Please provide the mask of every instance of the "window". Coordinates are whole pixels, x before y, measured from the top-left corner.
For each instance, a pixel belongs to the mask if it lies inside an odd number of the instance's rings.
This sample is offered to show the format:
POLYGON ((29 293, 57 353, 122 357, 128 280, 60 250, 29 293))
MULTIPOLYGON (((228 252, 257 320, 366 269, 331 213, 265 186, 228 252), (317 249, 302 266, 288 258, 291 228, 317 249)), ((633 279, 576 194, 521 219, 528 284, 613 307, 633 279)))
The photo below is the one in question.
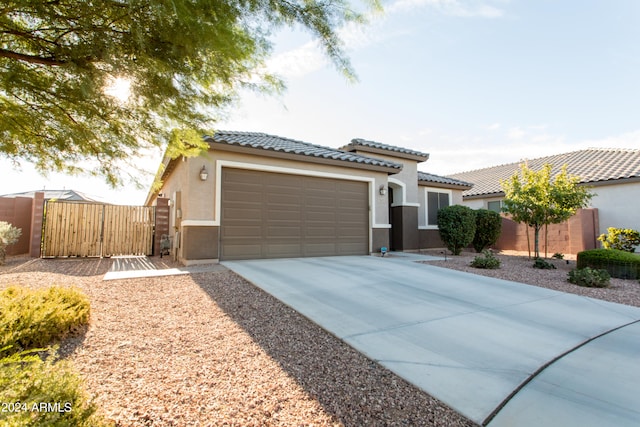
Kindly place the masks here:
POLYGON ((500 213, 503 205, 502 200, 498 200, 500 201, 489 201, 487 204, 487 209, 495 212, 500 213))
POLYGON ((427 226, 437 226, 437 214, 439 210, 450 205, 450 193, 446 192, 427 191, 427 226))

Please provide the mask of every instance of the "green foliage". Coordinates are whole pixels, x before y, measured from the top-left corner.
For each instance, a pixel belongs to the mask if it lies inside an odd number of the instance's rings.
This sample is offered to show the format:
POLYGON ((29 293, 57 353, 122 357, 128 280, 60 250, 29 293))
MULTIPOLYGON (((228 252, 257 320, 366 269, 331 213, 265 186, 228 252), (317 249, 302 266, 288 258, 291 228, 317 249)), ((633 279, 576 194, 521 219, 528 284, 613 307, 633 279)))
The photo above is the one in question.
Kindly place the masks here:
POLYGON ((602 242, 604 249, 614 249, 629 252, 634 252, 636 246, 640 245, 640 234, 637 230, 609 227, 607 230, 607 234, 601 234, 597 239, 602 242))
MULTIPOLYGON (((353 10, 346 0, 321 1, 317 0, 232 1, 186 0, 77 1, 3 0, 0 10, 0 108, 3 118, 0 122, 0 153, 14 161, 25 160, 34 163, 40 171, 84 172, 104 176, 112 185, 123 184, 122 174, 126 166, 135 167, 135 160, 149 148, 167 145, 170 129, 176 129, 183 139, 171 141, 188 155, 207 147, 201 140, 225 114, 242 88, 274 94, 285 88, 281 79, 267 71, 266 61, 273 49, 269 38, 278 28, 289 27, 308 31, 339 71, 353 81, 355 76, 344 50, 339 31, 347 23, 364 23, 364 14, 353 10), (130 97, 121 99, 109 93, 109 87, 118 80, 130 83, 130 97)), ((378 0, 369 0, 364 4, 373 9, 381 9, 378 0)))
POLYGON ((597 287, 599 288, 608 287, 610 283, 610 276, 606 269, 593 269, 589 267, 571 270, 568 274, 568 282, 581 286, 588 287, 597 287))
POLYGON ((483 252, 484 249, 496 243, 501 232, 502 224, 502 219, 498 213, 496 212, 484 209, 479 209, 475 211, 476 223, 476 230, 472 244, 477 253, 483 252))
POLYGON ((552 255, 552 258, 560 260, 564 259, 564 254, 557 252, 552 255))
POLYGON ((614 249, 595 249, 579 252, 577 256, 577 269, 588 267, 599 269, 603 269, 607 270, 611 277, 626 279, 636 279, 640 278, 640 255, 614 249))
POLYGON ((59 340, 87 324, 90 316, 90 304, 86 297, 77 290, 69 288, 53 287, 36 290, 32 290, 22 287, 12 286, 0 292, 0 348, 11 347, 0 351, 0 356, 6 353, 38 347, 46 347, 51 341, 59 340))
POLYGON ((15 244, 18 240, 21 234, 21 229, 17 228, 13 226, 9 223, 4 221, 0 221, 0 265, 4 264, 6 257, 6 247, 10 245, 15 244))
POLYGON ((0 402, 8 406, 0 414, 0 423, 4 426, 28 426, 39 427, 58 426, 99 427, 112 425, 96 414, 96 407, 88 398, 82 387, 82 382, 68 361, 56 361, 53 353, 43 360, 31 351, 19 353, 0 359, 0 402))
POLYGON ((569 219, 579 208, 586 207, 588 202, 593 196, 588 189, 582 186, 578 186, 579 178, 568 174, 566 164, 552 179, 552 164, 546 164, 538 171, 531 170, 526 164, 522 164, 520 172, 515 173, 509 180, 500 182, 505 195, 503 210, 511 215, 512 219, 517 222, 522 222, 533 228, 535 233, 534 246, 535 257, 540 258, 539 243, 539 232, 543 225, 560 223, 569 219))
POLYGON ((501 263, 490 250, 482 250, 482 256, 476 256, 470 264, 473 267, 483 269, 496 269, 500 268, 501 263))
POLYGON ((465 206, 459 205, 453 205, 438 210, 437 219, 440 237, 450 251, 455 255, 459 255, 463 248, 467 247, 473 240, 476 229, 475 212, 471 209, 465 206))
POLYGON ((544 259, 539 257, 534 260, 533 268, 542 269, 556 269, 556 267, 554 264, 550 263, 544 259))

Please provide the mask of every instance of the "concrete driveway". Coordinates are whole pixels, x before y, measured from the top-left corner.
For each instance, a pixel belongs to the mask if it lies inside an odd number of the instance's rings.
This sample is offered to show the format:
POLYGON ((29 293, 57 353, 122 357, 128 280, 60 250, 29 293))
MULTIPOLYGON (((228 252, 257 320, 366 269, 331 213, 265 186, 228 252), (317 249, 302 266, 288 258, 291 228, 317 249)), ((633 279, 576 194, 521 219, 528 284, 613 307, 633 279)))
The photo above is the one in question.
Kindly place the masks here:
POLYGON ((317 323, 372 359, 449 405, 476 423, 491 426, 640 426, 640 322, 640 309, 532 286, 450 270, 413 262, 422 258, 417 255, 399 254, 391 257, 338 257, 236 261, 223 264, 317 323))

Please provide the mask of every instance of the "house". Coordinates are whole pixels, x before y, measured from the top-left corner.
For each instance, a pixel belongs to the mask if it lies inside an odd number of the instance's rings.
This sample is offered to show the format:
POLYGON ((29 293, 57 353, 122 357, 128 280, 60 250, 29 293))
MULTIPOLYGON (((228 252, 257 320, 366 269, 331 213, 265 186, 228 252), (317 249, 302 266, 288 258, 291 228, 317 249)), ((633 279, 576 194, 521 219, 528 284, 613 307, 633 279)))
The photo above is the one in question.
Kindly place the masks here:
POLYGON ((424 247, 441 246, 434 218, 437 209, 450 204, 462 202, 462 192, 472 187, 463 181, 418 172, 418 165, 428 159, 428 154, 362 139, 354 139, 340 150, 264 133, 220 131, 204 138, 210 147, 207 153, 195 158, 164 158, 160 176, 162 187, 148 195, 146 205, 169 202, 170 208, 169 228, 173 241, 174 256, 185 264, 238 259, 345 255, 361 255, 379 252, 382 247, 398 250, 417 250, 424 247))
MULTIPOLYGON (((562 166, 566 164, 568 173, 579 177, 581 185, 591 186, 595 195, 589 203, 595 216, 593 221, 588 221, 581 226, 580 232, 584 234, 589 222, 593 222, 595 229, 590 234, 595 237, 606 232, 608 227, 640 229, 640 154, 640 150, 631 149, 592 148, 583 150, 526 160, 529 167, 537 171, 546 163, 553 165, 552 174, 558 174, 562 166)), ((521 162, 513 163, 449 175, 454 179, 473 182, 473 187, 463 191, 463 204, 475 209, 482 208, 499 211, 504 195, 499 181, 508 179, 519 170, 521 162)), ((579 212, 578 215, 588 216, 588 212, 579 212)), ((570 221, 584 220, 586 218, 574 218, 570 221)), ((595 242, 586 245, 596 247, 595 242)), ((566 252, 575 254, 575 250, 566 252)))

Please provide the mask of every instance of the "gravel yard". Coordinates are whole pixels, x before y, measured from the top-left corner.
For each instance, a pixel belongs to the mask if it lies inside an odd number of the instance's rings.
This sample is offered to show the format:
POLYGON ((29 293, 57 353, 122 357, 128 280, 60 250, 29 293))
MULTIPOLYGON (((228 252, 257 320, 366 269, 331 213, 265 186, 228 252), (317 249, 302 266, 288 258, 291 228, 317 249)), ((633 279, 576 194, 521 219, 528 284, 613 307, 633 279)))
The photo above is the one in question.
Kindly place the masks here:
MULTIPOLYGON (((425 262, 426 264, 468 272, 542 287, 604 300, 629 305, 640 307, 640 283, 636 280, 625 280, 612 278, 610 288, 589 288, 578 286, 567 281, 567 275, 569 271, 576 268, 575 256, 568 255, 566 260, 547 259, 556 266, 556 270, 544 270, 532 268, 533 262, 526 254, 511 252, 496 253, 496 257, 501 261, 501 268, 494 270, 473 268, 469 264, 478 254, 474 252, 463 252, 460 256, 447 255, 447 260, 425 262)), ((442 251, 424 251, 425 254, 442 257, 442 251)))
POLYGON ((88 392, 93 396, 105 415, 121 426, 468 426, 475 425, 446 406, 365 357, 278 301, 223 267, 216 271, 185 275, 138 279, 101 281, 110 264, 110 260, 87 259, 31 260, 27 258, 10 258, 7 265, 0 267, 0 288, 13 283, 36 287, 55 284, 80 287, 92 302, 92 322, 85 335, 65 341, 60 353, 70 358, 85 379, 88 392))
MULTIPOLYGON (((163 277, 101 281, 111 264, 109 259, 69 259, 47 260, 11 256, 6 266, 0 266, 0 289, 13 283, 34 287, 52 285, 77 286, 89 296, 92 304, 91 324, 84 335, 66 340, 61 349, 62 355, 71 359, 85 379, 88 392, 93 396, 105 415, 120 426, 470 426, 474 424, 446 406, 370 360, 280 302, 221 266, 214 271, 163 277)), ((444 261, 432 261, 428 264, 516 281, 640 307, 640 283, 612 278, 612 287, 604 289, 583 288, 566 282, 567 271, 575 267, 575 261, 552 260, 558 270, 536 270, 528 257, 498 254, 503 266, 498 270, 479 270, 468 265, 476 253, 464 253, 444 261)), ((175 267, 165 259, 152 258, 158 268, 175 267)))

